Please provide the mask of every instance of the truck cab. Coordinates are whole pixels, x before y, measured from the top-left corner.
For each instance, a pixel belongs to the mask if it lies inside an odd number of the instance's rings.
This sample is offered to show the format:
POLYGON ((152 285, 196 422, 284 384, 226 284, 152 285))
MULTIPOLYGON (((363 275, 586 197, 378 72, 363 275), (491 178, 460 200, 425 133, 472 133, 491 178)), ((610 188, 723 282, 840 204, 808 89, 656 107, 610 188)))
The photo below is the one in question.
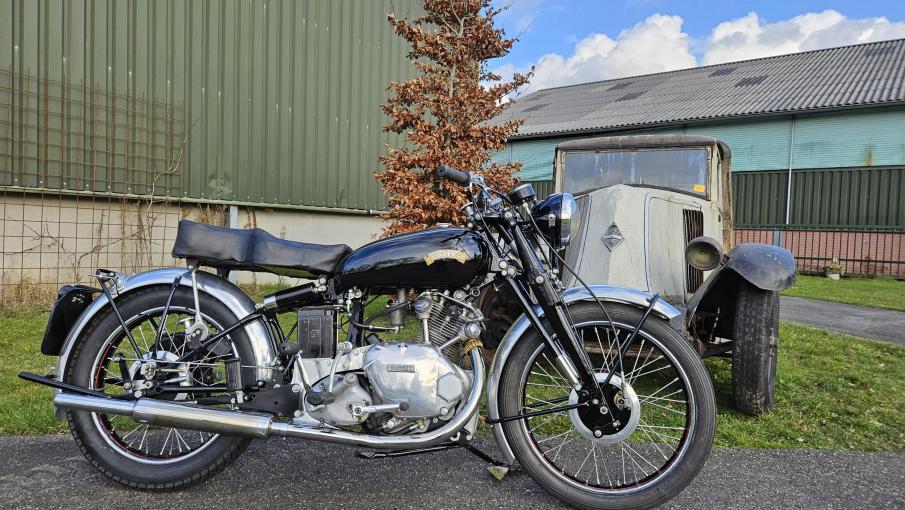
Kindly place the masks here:
MULTIPOLYGON (((704 236, 714 239, 728 252, 732 246, 730 163, 729 146, 711 137, 674 135, 604 137, 575 140, 557 146, 554 162, 554 190, 573 194, 578 202, 580 214, 576 236, 566 252, 566 261, 588 282, 611 284, 661 293, 662 298, 679 305, 686 305, 710 273, 691 266, 684 255, 686 246, 694 239, 704 236)), ((574 276, 567 274, 562 276, 569 287, 576 284, 574 276)))

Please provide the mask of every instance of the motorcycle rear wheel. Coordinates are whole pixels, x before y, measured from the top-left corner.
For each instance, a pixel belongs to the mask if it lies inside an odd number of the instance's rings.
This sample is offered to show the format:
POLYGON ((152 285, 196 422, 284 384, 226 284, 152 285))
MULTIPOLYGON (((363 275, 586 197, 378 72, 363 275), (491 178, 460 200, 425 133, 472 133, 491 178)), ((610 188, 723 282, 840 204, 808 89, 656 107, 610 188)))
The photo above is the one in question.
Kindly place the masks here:
MULTIPOLYGON (((504 432, 520 465, 542 487, 560 500, 579 508, 596 510, 649 508, 662 504, 682 491, 699 472, 710 452, 715 430, 716 414, 714 394, 708 374, 700 359, 687 342, 664 321, 651 315, 640 331, 631 350, 623 360, 623 371, 616 370, 608 391, 624 408, 612 402, 610 408, 590 406, 503 423, 504 432)), ((503 417, 558 407, 577 402, 576 394, 553 362, 554 357, 536 332, 532 331, 516 345, 507 362, 501 379, 500 408, 503 417)), ((570 308, 570 313, 583 341, 601 346, 593 360, 601 384, 613 359, 616 345, 615 334, 623 342, 642 316, 641 310, 621 305, 606 305, 614 323, 607 323, 595 303, 581 303, 570 308)))
MULTIPOLYGON (((242 437, 212 434, 175 428, 152 427, 122 416, 111 416, 85 411, 67 410, 67 419, 71 433, 86 459, 103 474, 115 481, 132 488, 155 491, 179 490, 201 482, 215 475, 234 461, 247 447, 250 441, 242 437)), ((129 369, 138 366, 135 353, 113 311, 108 309, 97 316, 76 343, 66 369, 66 382, 112 394, 125 393, 116 356, 122 356, 129 369)), ((117 298, 117 305, 137 344, 149 359, 174 359, 169 353, 178 356, 185 347, 177 332, 179 319, 194 316, 194 302, 190 288, 178 288, 173 298, 161 345, 153 345, 155 330, 170 291, 170 287, 151 287, 134 291, 117 298)), ((195 385, 223 383, 222 359, 234 356, 247 360, 252 358, 245 332, 239 329, 211 347, 206 360, 187 366, 180 372, 175 363, 160 362, 159 366, 174 369, 167 377, 190 377, 195 385)), ((201 314, 213 333, 236 322, 237 318, 226 307, 203 293, 200 298, 201 314)), ((177 401, 193 398, 193 394, 172 394, 153 397, 177 401)))

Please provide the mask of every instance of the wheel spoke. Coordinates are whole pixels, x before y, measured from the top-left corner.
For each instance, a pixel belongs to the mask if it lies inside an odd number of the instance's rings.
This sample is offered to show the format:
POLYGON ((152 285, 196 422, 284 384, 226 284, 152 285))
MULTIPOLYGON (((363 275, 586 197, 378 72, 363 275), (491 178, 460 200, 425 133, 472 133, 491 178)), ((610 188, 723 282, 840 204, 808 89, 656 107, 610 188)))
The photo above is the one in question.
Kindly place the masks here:
MULTIPOLYGON (((633 390, 624 396, 629 401, 628 394, 635 400, 628 412, 639 413, 637 421, 630 425, 627 417, 619 416, 631 429, 618 439, 606 441, 592 437, 592 430, 611 430, 603 434, 617 434, 623 428, 614 428, 606 422, 585 420, 602 420, 583 408, 524 419, 524 428, 539 453, 560 477, 564 477, 595 490, 613 490, 644 483, 663 471, 684 451, 681 446, 688 436, 685 432, 690 423, 687 415, 690 411, 684 373, 678 370, 672 354, 667 353, 658 339, 641 331, 637 342, 623 362, 625 373, 620 379, 633 390)), ((576 397, 571 386, 552 360, 549 348, 541 345, 523 370, 522 411, 526 412, 547 409, 576 397)), ((601 326, 577 325, 579 336, 585 344, 595 345, 604 360, 599 373, 604 373, 617 361, 619 340, 631 332, 625 327, 612 328, 605 323, 601 326)), ((612 383, 616 390, 624 390, 616 383, 612 383)))
MULTIPOLYGON (((152 376, 155 383, 168 385, 183 384, 202 386, 213 386, 225 383, 225 359, 237 356, 231 341, 223 342, 226 337, 205 348, 198 361, 174 363, 186 350, 187 343, 183 333, 170 334, 166 325, 171 321, 176 322, 182 317, 194 317, 194 311, 184 308, 171 307, 166 323, 159 321, 161 309, 140 313, 126 320, 127 329, 120 328, 112 333, 100 354, 92 377, 93 389, 113 395, 125 395, 123 375, 137 381, 152 376), (143 352, 136 353, 126 341, 126 331, 130 331, 143 352), (147 376, 138 369, 153 358, 157 366, 147 376), (123 374, 113 356, 121 356, 129 373, 123 374), (157 343, 158 334, 162 340, 157 343)), ((110 438, 111 445, 125 455, 138 457, 142 463, 179 458, 193 453, 209 444, 217 435, 204 432, 172 428, 158 428, 136 422, 129 417, 111 415, 93 414, 99 431, 110 438)), ((153 398, 184 400, 195 400, 192 394, 178 393, 161 395, 153 398)), ((221 330, 219 326, 205 317, 205 322, 212 332, 221 330)))

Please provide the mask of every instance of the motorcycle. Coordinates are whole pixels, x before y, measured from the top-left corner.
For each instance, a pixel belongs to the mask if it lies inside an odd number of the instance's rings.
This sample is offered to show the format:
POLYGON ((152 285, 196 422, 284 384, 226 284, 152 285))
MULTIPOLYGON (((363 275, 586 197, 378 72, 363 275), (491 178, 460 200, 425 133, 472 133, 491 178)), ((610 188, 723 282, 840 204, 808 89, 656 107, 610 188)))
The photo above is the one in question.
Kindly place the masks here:
POLYGON ((106 476, 131 488, 174 491, 208 479, 234 461, 253 439, 277 435, 369 448, 361 456, 379 458, 463 448, 486 460, 497 477, 518 466, 556 498, 582 509, 644 508, 661 504, 682 491, 698 473, 711 450, 715 426, 715 401, 710 379, 698 355, 670 323, 681 322, 681 312, 654 294, 601 284, 564 288, 559 276, 570 269, 561 257, 579 218, 573 196, 562 192, 539 202, 529 183, 503 193, 486 186, 481 176, 443 166, 436 175, 465 187, 471 200, 463 209, 468 221, 463 229, 446 226, 380 239, 353 251, 345 245, 317 245, 284 240, 257 229, 232 229, 181 221, 172 254, 187 261, 187 268, 165 268, 130 276, 98 269, 98 287, 64 286, 53 308, 41 348, 45 355, 59 356, 53 375, 20 374, 22 378, 56 388, 53 402, 85 457, 106 476), (504 336, 487 368, 481 338, 486 320, 479 303, 483 292, 505 286, 516 296, 522 313, 504 336), (264 271, 308 279, 307 283, 268 295, 259 305, 224 277, 234 270, 264 271), (486 426, 503 457, 496 460, 470 443, 481 428, 479 410, 486 387, 486 426))

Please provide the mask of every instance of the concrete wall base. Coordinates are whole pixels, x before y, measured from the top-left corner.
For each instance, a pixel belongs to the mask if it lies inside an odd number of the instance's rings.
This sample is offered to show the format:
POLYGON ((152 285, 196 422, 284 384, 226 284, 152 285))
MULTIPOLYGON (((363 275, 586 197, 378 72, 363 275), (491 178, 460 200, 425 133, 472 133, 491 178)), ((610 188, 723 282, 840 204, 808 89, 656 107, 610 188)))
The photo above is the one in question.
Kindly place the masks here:
MULTIPOLYGON (((178 204, 111 198, 56 195, 37 195, 5 192, 0 197, 0 305, 53 298, 60 285, 71 283, 96 284, 92 276, 97 267, 129 273, 135 273, 158 267, 184 265, 170 255, 179 220, 187 219, 225 226, 229 224, 229 207, 218 205, 178 204)), ((350 215, 245 207, 239 209, 237 225, 244 228, 259 227, 277 236, 292 240, 324 244, 348 244, 354 248, 372 241, 380 232, 382 221, 379 217, 367 215, 350 215)), ((298 279, 289 279, 266 273, 237 272, 237 280, 239 284, 293 283, 298 279)))

